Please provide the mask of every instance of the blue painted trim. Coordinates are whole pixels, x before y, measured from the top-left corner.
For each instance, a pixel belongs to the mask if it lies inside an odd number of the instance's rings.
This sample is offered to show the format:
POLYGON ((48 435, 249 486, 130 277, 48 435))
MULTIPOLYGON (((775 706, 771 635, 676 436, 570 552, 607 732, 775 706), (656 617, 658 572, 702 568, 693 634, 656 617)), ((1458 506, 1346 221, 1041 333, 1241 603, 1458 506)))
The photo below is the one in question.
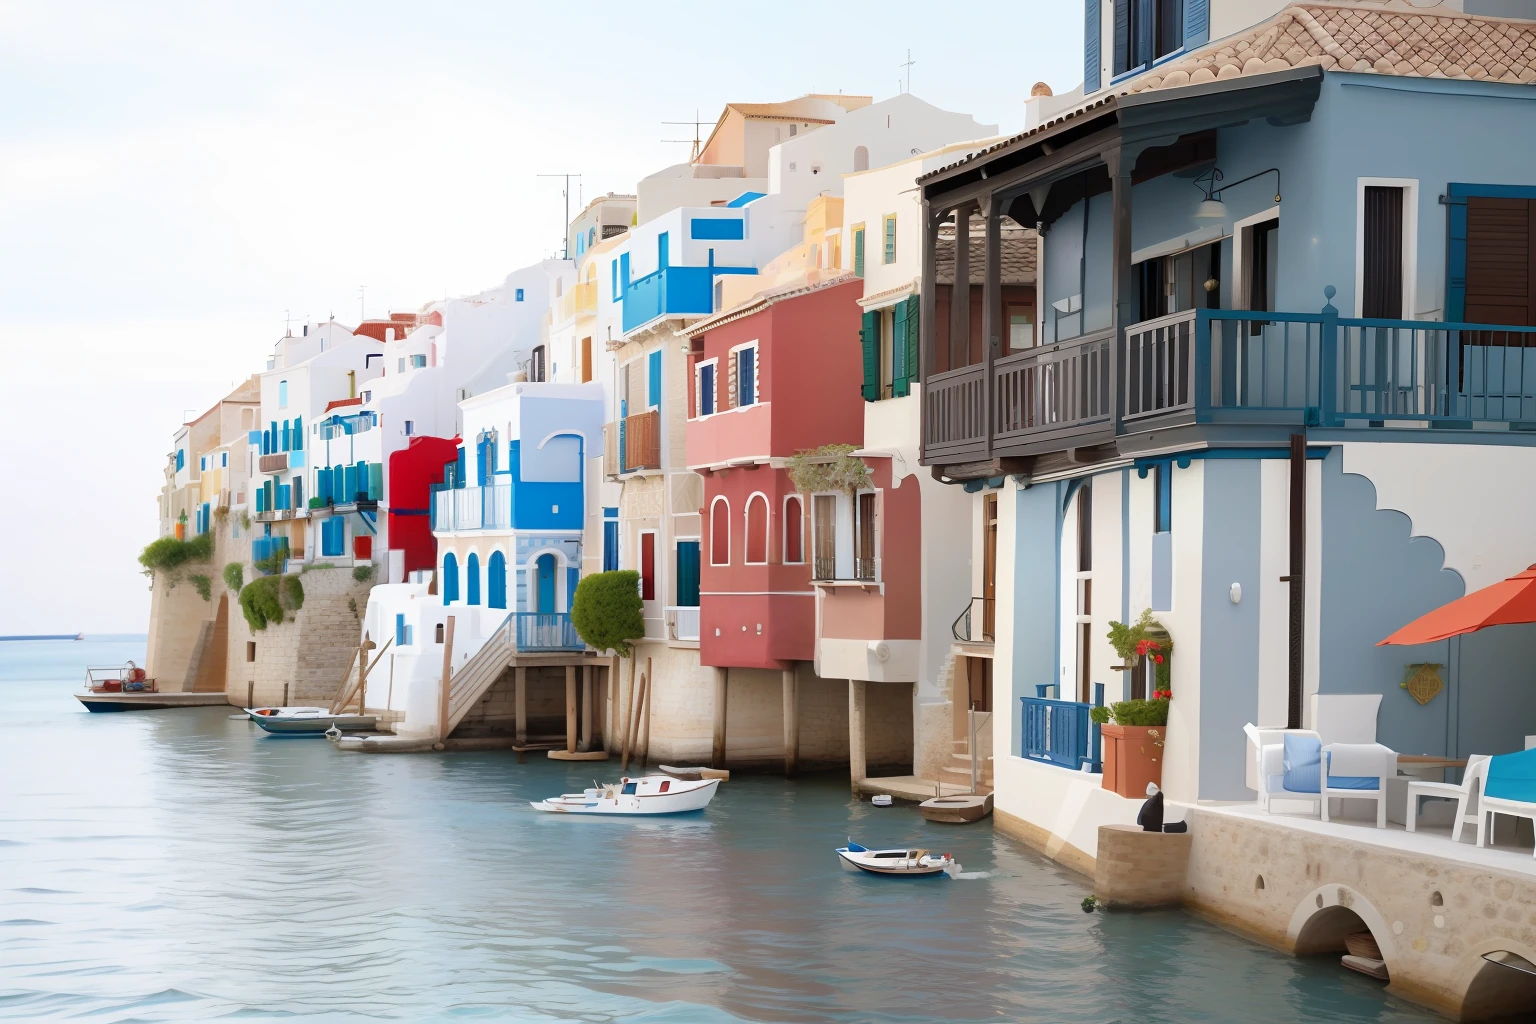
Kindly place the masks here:
MULTIPOLYGON (((1053 637, 1054 661, 1056 676, 1051 685, 1059 687, 1061 676, 1061 630, 1063 609, 1061 599, 1062 567, 1062 539, 1064 524, 1066 502, 1062 501, 1055 508, 1055 556, 1053 560, 1054 590, 1052 603, 1055 608, 1053 637)), ((1063 490, 1058 483, 1058 494, 1063 490)))
POLYGON ((619 511, 617 507, 603 507, 602 512, 604 519, 617 519, 619 511))
MULTIPOLYGON (((1157 465, 1170 463, 1186 469, 1194 459, 1289 459, 1289 450, 1277 447, 1258 448, 1225 448, 1200 450, 1153 457, 1137 458, 1133 464, 1139 478, 1145 478, 1150 470, 1157 465)), ((1320 460, 1326 457, 1331 448, 1319 446, 1308 446, 1306 457, 1310 460, 1320 460)))
POLYGON ((767 194, 759 192, 749 191, 743 193, 726 204, 726 208, 741 208, 761 198, 767 194))
POLYGON ((1372 89, 1429 94, 1454 95, 1529 101, 1529 86, 1491 82, 1476 82, 1451 79, 1437 79, 1382 76, 1378 74, 1329 71, 1329 77, 1338 76, 1341 88, 1372 89))
POLYGON ((976 493, 986 490, 998 489, 1002 487, 1007 477, 1000 476, 981 480, 972 480, 964 482, 963 489, 968 493, 976 493))
POLYGON ((1089 477, 1077 477, 1066 481, 1066 490, 1061 503, 1061 512, 1064 515, 1075 493, 1084 483, 1089 477))
POLYGON ((690 221, 690 237, 694 239, 717 240, 743 240, 745 235, 744 219, 738 218, 715 218, 693 217, 690 221))

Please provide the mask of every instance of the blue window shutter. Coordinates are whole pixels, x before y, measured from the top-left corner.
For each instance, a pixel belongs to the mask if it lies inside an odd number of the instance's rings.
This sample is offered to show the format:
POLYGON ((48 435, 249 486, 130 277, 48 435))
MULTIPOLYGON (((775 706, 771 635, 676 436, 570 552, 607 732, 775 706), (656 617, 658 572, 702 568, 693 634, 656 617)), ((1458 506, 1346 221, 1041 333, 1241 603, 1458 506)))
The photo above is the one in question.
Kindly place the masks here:
POLYGON ((876 401, 879 397, 880 377, 879 354, 879 312, 867 311, 863 314, 861 337, 863 349, 863 380, 861 395, 865 401, 876 401))
POLYGON ((624 288, 628 288, 630 281, 630 256, 628 252, 621 254, 619 261, 619 279, 620 285, 624 288))
POLYGON ((567 592, 566 611, 569 612, 573 606, 574 598, 579 581, 579 569, 573 566, 568 566, 566 571, 567 581, 567 592))
POLYGON ((715 411, 716 390, 715 377, 715 364, 701 366, 698 385, 699 391, 699 399, 698 406, 700 415, 712 415, 715 411))
MULTIPOLYGON (((1092 94, 1101 88, 1101 46, 1102 24, 1100 0, 1085 0, 1084 75, 1084 94, 1092 94)), ((1203 7, 1206 0, 1186 0, 1190 3, 1198 3, 1203 7)))
POLYGON ((481 600, 480 585, 479 559, 477 554, 471 553, 468 557, 466 563, 466 599, 468 605, 479 605, 481 600))
POLYGON ((614 521, 605 521, 603 539, 603 571, 613 571, 619 569, 618 530, 618 523, 614 521))
POLYGON ((297 451, 301 451, 304 449, 301 419, 297 417, 293 419, 292 440, 292 450, 297 451))
POLYGON ((372 501, 382 501, 383 463, 367 463, 367 480, 368 498, 372 501))
POLYGON ((1131 69, 1133 65, 1131 55, 1133 44, 1131 36, 1131 6, 1140 0, 1113 0, 1114 6, 1113 53, 1112 74, 1117 76, 1131 69))
POLYGON ((397 646, 401 646, 406 645, 406 627, 404 614, 397 614, 395 625, 395 640, 397 646))
POLYGON ((658 264, 658 269, 663 269, 669 266, 669 232, 661 232, 658 236, 657 242, 658 264))
POLYGON ((756 348, 743 348, 737 354, 738 364, 737 381, 738 387, 737 402, 738 406, 746 406, 756 403, 756 368, 755 364, 756 348))
POLYGON ((489 608, 506 609, 506 569, 505 556, 499 551, 493 551, 489 558, 487 569, 487 604, 489 608))
POLYGON ((1447 191, 1451 202, 1447 208, 1448 213, 1447 280, 1444 319, 1449 322, 1464 322, 1467 272, 1467 208, 1466 204, 1467 186, 1459 183, 1449 183, 1447 191))
POLYGON ((679 607, 695 607, 699 606, 700 582, 700 543, 696 541, 679 541, 676 548, 677 602, 679 607))
POLYGON ((1200 46, 1209 40, 1209 19, 1208 0, 1184 0, 1183 45, 1187 51, 1200 46))
POLYGON ((661 399, 662 354, 660 350, 649 353, 647 371, 647 396, 648 406, 660 408, 661 399))

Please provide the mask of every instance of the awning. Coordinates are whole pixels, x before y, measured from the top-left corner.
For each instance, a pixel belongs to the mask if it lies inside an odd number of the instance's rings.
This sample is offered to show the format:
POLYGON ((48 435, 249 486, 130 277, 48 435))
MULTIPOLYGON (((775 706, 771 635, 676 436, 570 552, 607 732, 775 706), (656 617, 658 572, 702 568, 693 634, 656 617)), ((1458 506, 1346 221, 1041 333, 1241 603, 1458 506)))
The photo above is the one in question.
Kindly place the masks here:
POLYGON ((1499 625, 1536 623, 1536 564, 1521 573, 1467 595, 1432 611, 1408 624, 1381 641, 1377 645, 1413 645, 1433 642, 1499 625))

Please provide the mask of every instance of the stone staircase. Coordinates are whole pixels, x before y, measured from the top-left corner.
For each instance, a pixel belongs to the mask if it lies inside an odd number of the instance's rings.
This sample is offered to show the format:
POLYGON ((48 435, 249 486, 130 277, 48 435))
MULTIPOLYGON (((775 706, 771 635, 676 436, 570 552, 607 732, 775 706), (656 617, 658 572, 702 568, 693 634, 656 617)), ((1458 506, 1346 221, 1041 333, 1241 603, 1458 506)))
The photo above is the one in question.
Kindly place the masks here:
MULTIPOLYGON (((968 749, 968 740, 954 740, 949 764, 941 767, 941 782, 947 785, 957 785, 967 792, 970 788, 972 765, 972 755, 968 749)), ((986 755, 979 768, 977 792, 984 794, 993 792, 993 758, 986 755)))
POLYGON ((515 661, 518 651, 512 616, 506 620, 471 658, 459 666, 450 676, 448 734, 452 732, 485 693, 515 661))

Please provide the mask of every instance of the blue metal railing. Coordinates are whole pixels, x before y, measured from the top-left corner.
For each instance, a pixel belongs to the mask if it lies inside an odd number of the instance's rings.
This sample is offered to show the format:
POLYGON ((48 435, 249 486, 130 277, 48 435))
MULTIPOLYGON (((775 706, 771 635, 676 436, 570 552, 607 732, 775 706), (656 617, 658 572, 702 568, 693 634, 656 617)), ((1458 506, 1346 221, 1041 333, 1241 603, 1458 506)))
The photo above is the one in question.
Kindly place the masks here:
POLYGON ((756 268, 716 266, 667 266, 643 277, 632 280, 623 288, 622 330, 627 333, 663 315, 706 314, 714 312, 713 280, 716 275, 743 274, 757 274, 756 268))
POLYGON ((585 645, 576 632, 569 613, 515 612, 516 649, 527 651, 580 651, 585 649, 585 645))
POLYGON ((273 536, 269 537, 257 537, 252 540, 252 562, 259 562, 279 554, 285 559, 289 556, 289 539, 284 536, 273 536))
MULTIPOLYGON (((1091 773, 1101 771, 1101 739, 1099 726, 1091 722, 1091 710, 1095 705, 1049 698, 1045 695, 1056 690, 1056 684, 1037 684, 1037 697, 1021 697, 1022 710, 1021 753, 1026 758, 1043 761, 1073 770, 1081 770, 1085 764, 1091 773)), ((1096 705, 1102 705, 1104 696, 1104 685, 1094 683, 1096 705)))

